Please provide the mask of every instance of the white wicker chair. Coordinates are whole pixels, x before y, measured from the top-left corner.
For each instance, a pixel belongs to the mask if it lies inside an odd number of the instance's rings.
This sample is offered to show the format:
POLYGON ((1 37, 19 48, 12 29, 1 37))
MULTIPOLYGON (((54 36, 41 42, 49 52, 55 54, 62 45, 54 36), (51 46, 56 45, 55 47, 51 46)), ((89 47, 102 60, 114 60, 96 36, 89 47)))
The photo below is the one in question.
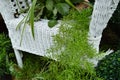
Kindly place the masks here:
POLYGON ((34 26, 35 34, 35 41, 33 38, 31 34, 30 26, 28 25, 27 24, 26 31, 25 29, 23 36, 22 43, 20 46, 20 41, 22 29, 18 30, 16 30, 16 27, 18 24, 23 18, 24 17, 23 14, 18 14, 19 9, 17 5, 18 3, 20 8, 25 8, 27 7, 24 1, 26 0, 17 0, 19 1, 17 4, 16 0, 0 0, 0 13, 1 13, 7 27, 9 32, 9 36, 11 40, 12 44, 12 46, 14 50, 18 64, 21 68, 23 66, 22 59, 22 57, 20 51, 23 51, 38 55, 42 56, 46 56, 46 52, 50 47, 53 43, 52 38, 52 36, 58 32, 59 23, 58 25, 57 25, 53 28, 49 28, 47 22, 48 24, 48 20, 42 20, 37 22, 36 21, 34 26))
MULTIPOLYGON (((57 25, 53 28, 49 28, 47 24, 48 20, 43 20, 36 22, 35 23, 35 28, 34 26, 35 34, 35 41, 33 38, 31 34, 30 26, 28 25, 26 30, 24 32, 23 38, 21 46, 20 47, 20 42, 21 34, 22 30, 21 29, 16 31, 16 27, 18 23, 22 20, 24 16, 21 13, 20 15, 18 14, 19 10, 18 6, 15 4, 19 4, 21 8, 25 8, 27 7, 24 1, 26 0, 17 0, 20 2, 16 3, 16 0, 0 0, 0 13, 1 13, 3 18, 5 22, 9 32, 9 36, 11 40, 12 44, 12 46, 14 50, 18 64, 21 68, 23 66, 22 59, 20 51, 24 51, 38 55, 42 56, 46 56, 46 52, 50 47, 53 43, 52 39, 52 35, 55 35, 58 31, 59 24, 57 25)), ((103 29, 105 28, 108 22, 108 21, 112 15, 118 4, 119 0, 96 0, 95 3, 93 12, 92 17, 91 23, 90 24, 89 39, 89 43, 93 45, 94 48, 98 51, 99 51, 99 45, 101 38, 103 29)), ((97 64, 98 61, 93 60, 93 63, 97 64)), ((30 5, 31 3, 31 1, 29 0, 28 0, 30 5)))

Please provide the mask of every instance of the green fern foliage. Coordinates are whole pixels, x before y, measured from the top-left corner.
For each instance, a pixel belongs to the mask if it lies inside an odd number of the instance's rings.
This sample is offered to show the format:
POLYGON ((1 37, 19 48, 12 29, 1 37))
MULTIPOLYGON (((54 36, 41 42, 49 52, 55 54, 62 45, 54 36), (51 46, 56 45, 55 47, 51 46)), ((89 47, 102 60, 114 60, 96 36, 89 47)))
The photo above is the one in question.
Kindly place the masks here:
POLYGON ((74 10, 71 10, 69 15, 63 18, 63 21, 58 34, 54 36, 54 42, 55 42, 53 46, 48 52, 53 53, 53 56, 55 56, 57 60, 57 62, 51 62, 49 66, 48 70, 47 70, 40 75, 41 76, 45 79, 42 80, 101 80, 101 79, 97 77, 93 66, 87 59, 95 56, 95 51, 89 46, 87 41, 88 27, 90 19, 89 16, 90 18, 91 13, 91 9, 87 9, 80 12, 80 13, 74 10))

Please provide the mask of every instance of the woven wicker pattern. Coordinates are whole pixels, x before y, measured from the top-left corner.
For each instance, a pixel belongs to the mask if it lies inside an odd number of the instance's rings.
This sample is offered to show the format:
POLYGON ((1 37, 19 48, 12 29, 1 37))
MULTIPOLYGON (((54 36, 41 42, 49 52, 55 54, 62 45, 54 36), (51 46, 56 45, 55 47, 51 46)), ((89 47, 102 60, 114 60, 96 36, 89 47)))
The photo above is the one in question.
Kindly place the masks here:
POLYGON ((34 27, 35 33, 35 38, 34 40, 31 34, 31 30, 29 25, 27 26, 24 32, 22 39, 21 46, 20 43, 22 29, 16 31, 16 29, 17 23, 21 20, 19 19, 18 18, 18 22, 14 23, 16 21, 12 20, 10 21, 8 25, 9 29, 8 27, 9 31, 9 35, 11 39, 13 47, 13 48, 24 51, 39 55, 44 56, 45 56, 47 49, 51 48, 50 47, 53 43, 52 36, 56 34, 57 33, 59 28, 58 29, 59 25, 55 25, 57 26, 53 28, 49 28, 47 22, 48 24, 48 20, 42 20, 38 22, 35 22, 35 29, 34 27), (12 29, 11 27, 12 24, 12 29))
POLYGON ((89 43, 94 45, 93 46, 98 52, 99 50, 99 44, 101 39, 102 33, 104 29, 107 25, 107 24, 113 13, 115 11, 120 0, 96 0, 94 6, 93 13, 92 14, 92 18, 90 23, 89 32, 89 43))
POLYGON ((94 7, 93 14, 92 15, 92 19, 90 25, 90 35, 96 37, 100 36, 101 35, 103 30, 106 26, 114 11, 115 11, 118 4, 120 0, 96 0, 94 7))

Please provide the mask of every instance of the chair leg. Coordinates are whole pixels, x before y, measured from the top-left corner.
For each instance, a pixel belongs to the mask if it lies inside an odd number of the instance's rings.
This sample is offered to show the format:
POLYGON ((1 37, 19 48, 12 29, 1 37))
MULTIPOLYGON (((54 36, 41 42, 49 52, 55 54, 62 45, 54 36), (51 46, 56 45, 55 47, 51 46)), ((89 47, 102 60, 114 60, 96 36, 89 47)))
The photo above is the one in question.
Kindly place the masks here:
POLYGON ((19 50, 15 49, 14 50, 17 61, 19 67, 22 68, 23 67, 22 56, 23 56, 21 52, 19 50))
POLYGON ((96 37, 96 38, 89 36, 88 38, 88 42, 91 46, 92 44, 92 47, 97 51, 95 52, 99 53, 99 46, 101 39, 102 36, 96 37))

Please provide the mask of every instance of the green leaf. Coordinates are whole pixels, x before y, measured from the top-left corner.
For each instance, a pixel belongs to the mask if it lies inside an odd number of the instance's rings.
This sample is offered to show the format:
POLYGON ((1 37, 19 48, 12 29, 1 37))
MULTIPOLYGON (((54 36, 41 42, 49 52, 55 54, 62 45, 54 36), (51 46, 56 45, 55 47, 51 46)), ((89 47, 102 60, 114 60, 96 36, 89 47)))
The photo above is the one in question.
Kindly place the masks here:
POLYGON ((76 8, 70 0, 65 0, 67 3, 79 12, 79 9, 76 8))
POLYGON ((26 27, 26 25, 28 21, 28 19, 30 15, 30 10, 29 10, 27 15, 19 22, 16 28, 16 30, 20 29, 20 28, 22 25, 23 23, 23 27, 21 33, 20 46, 21 46, 22 41, 24 32, 26 27))
POLYGON ((45 6, 41 6, 40 8, 39 6, 39 12, 33 12, 37 14, 33 14, 35 15, 34 20, 35 21, 36 21, 40 20, 41 16, 42 16, 43 12, 45 6))
POLYGON ((65 3, 58 3, 56 6, 56 7, 58 11, 61 15, 67 15, 69 12, 69 8, 71 7, 67 4, 65 3))
POLYGON ((120 58, 118 58, 118 61, 120 61, 120 58))
POLYGON ((53 4, 54 4, 53 0, 47 0, 46 3, 46 8, 51 11, 53 10, 53 4))
POLYGON ((55 20, 51 20, 48 22, 48 26, 51 28, 55 26, 58 22, 55 20))
POLYGON ((57 11, 56 7, 53 11, 53 15, 56 16, 57 15, 57 11))
POLYGON ((33 38, 34 38, 34 11, 37 0, 34 0, 30 9, 30 20, 31 30, 33 38))

